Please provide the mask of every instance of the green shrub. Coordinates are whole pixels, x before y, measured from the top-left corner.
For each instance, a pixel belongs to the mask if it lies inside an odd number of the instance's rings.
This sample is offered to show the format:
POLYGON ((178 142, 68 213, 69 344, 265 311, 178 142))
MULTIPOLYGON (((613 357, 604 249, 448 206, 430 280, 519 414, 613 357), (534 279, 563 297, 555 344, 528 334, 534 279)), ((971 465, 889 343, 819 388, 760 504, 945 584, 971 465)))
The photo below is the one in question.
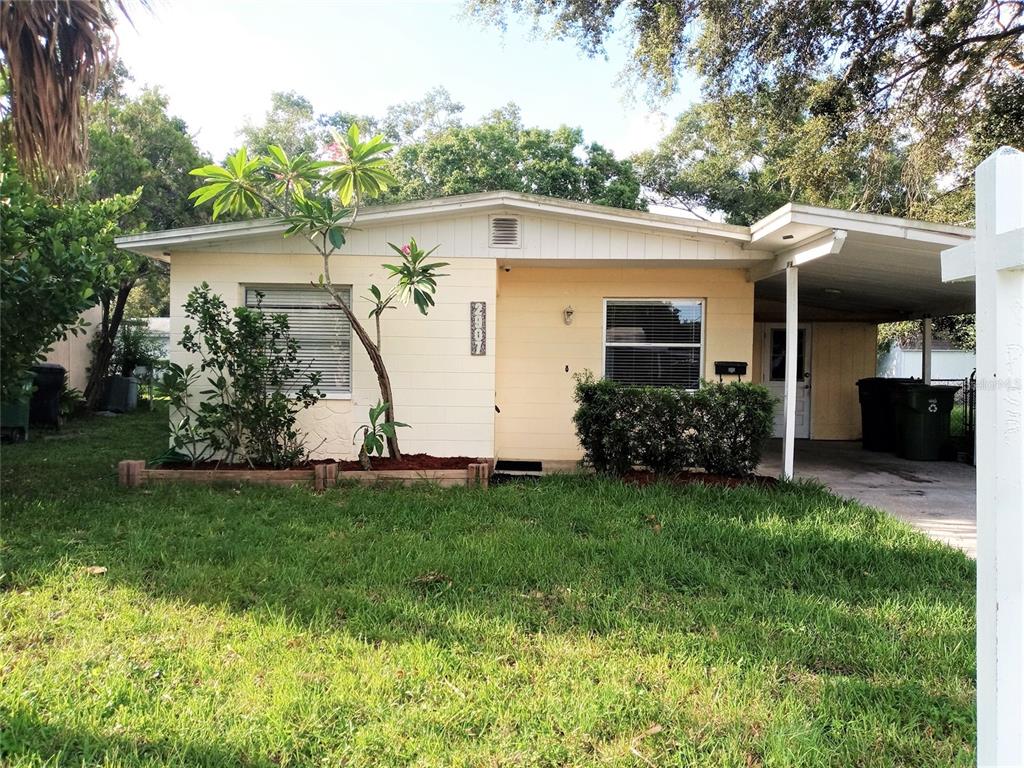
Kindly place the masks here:
POLYGON ((765 387, 743 382, 734 382, 728 384, 704 383, 698 391, 688 394, 689 412, 686 416, 689 428, 688 439, 695 465, 711 473, 734 476, 743 476, 753 473, 760 462, 765 439, 771 434, 775 399, 765 387))
POLYGON ((277 468, 292 466, 308 457, 305 438, 296 425, 297 414, 323 398, 319 389, 320 375, 300 359, 298 342, 290 335, 287 315, 262 312, 262 295, 255 308, 231 308, 204 283, 190 292, 184 307, 186 316, 197 325, 185 325, 179 345, 200 360, 200 368, 171 366, 164 378, 164 386, 176 415, 172 420, 172 439, 176 450, 195 463, 213 455, 230 463, 241 461, 253 466, 268 465, 277 468), (199 391, 199 400, 189 392, 198 380, 205 377, 206 389, 199 391))
POLYGON ((706 382, 699 391, 693 392, 670 388, 628 386, 586 375, 577 378, 575 397, 578 406, 574 420, 586 463, 600 473, 622 475, 635 465, 645 467, 658 474, 667 474, 689 468, 700 468, 715 474, 741 476, 753 473, 759 462, 764 441, 771 431, 774 400, 766 388, 748 383, 715 384, 706 382))
POLYGON ((637 419, 638 408, 633 397, 635 390, 628 390, 608 380, 596 380, 589 373, 577 378, 575 397, 578 407, 574 417, 577 434, 584 451, 584 461, 600 473, 621 475, 628 471, 634 462, 634 439, 631 428, 638 428, 637 419))

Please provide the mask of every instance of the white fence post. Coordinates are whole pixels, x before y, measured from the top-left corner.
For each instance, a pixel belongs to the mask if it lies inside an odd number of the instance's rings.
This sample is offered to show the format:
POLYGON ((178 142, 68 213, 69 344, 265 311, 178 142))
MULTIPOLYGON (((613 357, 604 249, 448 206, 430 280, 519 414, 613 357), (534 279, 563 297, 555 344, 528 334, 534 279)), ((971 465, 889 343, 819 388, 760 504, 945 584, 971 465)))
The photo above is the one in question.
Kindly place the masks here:
POLYGON ((943 280, 974 278, 976 283, 977 378, 977 691, 978 739, 977 758, 979 766, 1024 766, 1024 153, 1003 147, 979 165, 976 174, 976 242, 943 252, 943 280))

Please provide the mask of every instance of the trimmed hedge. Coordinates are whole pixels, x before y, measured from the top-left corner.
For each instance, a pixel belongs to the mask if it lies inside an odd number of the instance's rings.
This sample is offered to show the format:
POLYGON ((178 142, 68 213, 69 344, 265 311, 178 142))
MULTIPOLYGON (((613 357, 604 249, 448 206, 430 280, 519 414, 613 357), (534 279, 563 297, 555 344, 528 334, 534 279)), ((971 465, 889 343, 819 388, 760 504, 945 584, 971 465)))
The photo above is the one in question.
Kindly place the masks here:
POLYGON ((771 432, 775 400, 765 387, 743 382, 724 384, 705 382, 699 390, 692 392, 671 388, 627 386, 606 380, 597 380, 590 374, 577 378, 575 397, 578 407, 574 417, 577 433, 585 455, 585 462, 601 473, 623 475, 635 466, 645 467, 658 474, 666 474, 692 468, 700 468, 710 473, 732 476, 750 475, 760 462, 764 442, 771 432))

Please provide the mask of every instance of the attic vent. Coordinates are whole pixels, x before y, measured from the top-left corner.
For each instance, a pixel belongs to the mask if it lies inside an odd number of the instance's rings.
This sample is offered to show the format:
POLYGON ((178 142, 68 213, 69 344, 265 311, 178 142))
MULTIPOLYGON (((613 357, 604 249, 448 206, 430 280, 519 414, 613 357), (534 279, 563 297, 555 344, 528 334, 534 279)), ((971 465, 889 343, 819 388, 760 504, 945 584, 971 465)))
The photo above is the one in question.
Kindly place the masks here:
POLYGON ((520 248, 520 218, 512 216, 495 216, 490 218, 490 246, 502 248, 520 248))

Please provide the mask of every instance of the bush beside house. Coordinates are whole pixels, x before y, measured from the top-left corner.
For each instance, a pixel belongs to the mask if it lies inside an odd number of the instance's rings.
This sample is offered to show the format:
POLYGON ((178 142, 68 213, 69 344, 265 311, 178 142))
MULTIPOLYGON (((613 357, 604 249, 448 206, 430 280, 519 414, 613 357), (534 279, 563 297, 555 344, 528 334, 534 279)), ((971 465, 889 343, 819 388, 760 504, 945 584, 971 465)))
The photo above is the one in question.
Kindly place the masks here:
POLYGON ((743 382, 725 384, 707 383, 694 392, 671 388, 627 386, 608 380, 598 380, 588 375, 578 379, 575 394, 578 407, 574 417, 577 434, 584 451, 584 462, 602 474, 623 475, 638 465, 660 475, 696 468, 715 474, 740 477, 751 474, 759 464, 764 442, 771 432, 774 399, 765 387, 743 382))

